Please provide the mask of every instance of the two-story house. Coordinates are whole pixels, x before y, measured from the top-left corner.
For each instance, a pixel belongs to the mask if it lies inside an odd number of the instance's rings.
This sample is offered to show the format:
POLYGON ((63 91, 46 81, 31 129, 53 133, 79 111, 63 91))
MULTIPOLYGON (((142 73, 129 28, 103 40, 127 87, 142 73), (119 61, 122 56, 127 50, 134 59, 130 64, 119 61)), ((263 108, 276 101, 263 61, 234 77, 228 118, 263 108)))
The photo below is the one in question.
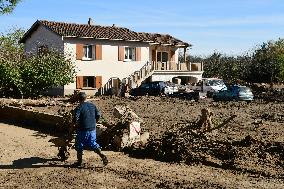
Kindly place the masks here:
POLYGON ((37 53, 42 50, 55 49, 63 53, 72 59, 76 67, 77 76, 74 78, 75 82, 64 86, 55 87, 49 92, 54 95, 65 95, 72 94, 77 89, 86 91, 89 94, 104 93, 109 89, 118 85, 118 80, 126 83, 131 87, 139 86, 144 80, 153 81, 171 81, 175 78, 179 78, 184 82, 201 80, 202 74, 202 65, 183 62, 178 61, 180 49, 183 53, 183 60, 186 60, 186 51, 191 45, 169 35, 153 33, 138 32, 132 31, 126 28, 115 26, 105 26, 95 25, 90 18, 87 24, 81 24, 57 22, 41 20, 36 21, 23 37, 20 42, 25 44, 25 52, 28 54, 33 53, 37 53))

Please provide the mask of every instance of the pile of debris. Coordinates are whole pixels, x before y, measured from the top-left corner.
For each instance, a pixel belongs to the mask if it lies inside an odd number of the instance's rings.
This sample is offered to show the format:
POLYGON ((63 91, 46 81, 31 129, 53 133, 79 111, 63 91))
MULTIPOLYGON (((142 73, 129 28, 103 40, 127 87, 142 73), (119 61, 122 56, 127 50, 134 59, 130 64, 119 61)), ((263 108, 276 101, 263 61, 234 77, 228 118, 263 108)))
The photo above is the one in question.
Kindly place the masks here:
POLYGON ((268 102, 284 102, 284 90, 283 86, 281 87, 277 87, 271 84, 270 85, 264 84, 255 84, 251 86, 252 90, 253 90, 254 96, 257 99, 261 99, 268 102))
POLYGON ((253 139, 250 135, 247 136, 241 140, 224 140, 226 141, 213 140, 214 132, 218 132, 218 129, 225 126, 237 116, 234 115, 230 116, 219 125, 214 127, 211 120, 213 114, 207 109, 203 109, 199 121, 195 122, 190 122, 186 124, 179 124, 174 126, 169 130, 160 138, 152 138, 144 148, 139 150, 133 148, 133 150, 130 154, 134 156, 142 156, 155 159, 160 161, 173 162, 182 162, 190 165, 193 164, 201 164, 253 174, 260 176, 273 176, 279 178, 284 178, 284 173, 283 169, 284 163, 284 143, 278 142, 272 142, 268 143, 253 139))
POLYGON ((106 122, 101 123, 106 126, 106 127, 103 132, 102 131, 100 135, 98 135, 98 140, 101 145, 105 148, 108 149, 121 151, 132 146, 136 144, 146 145, 147 141, 149 138, 149 133, 147 132, 142 133, 141 127, 141 123, 143 123, 143 120, 134 113, 128 106, 122 105, 116 105, 113 113, 114 117, 119 119, 118 123, 114 125, 111 125, 106 122))

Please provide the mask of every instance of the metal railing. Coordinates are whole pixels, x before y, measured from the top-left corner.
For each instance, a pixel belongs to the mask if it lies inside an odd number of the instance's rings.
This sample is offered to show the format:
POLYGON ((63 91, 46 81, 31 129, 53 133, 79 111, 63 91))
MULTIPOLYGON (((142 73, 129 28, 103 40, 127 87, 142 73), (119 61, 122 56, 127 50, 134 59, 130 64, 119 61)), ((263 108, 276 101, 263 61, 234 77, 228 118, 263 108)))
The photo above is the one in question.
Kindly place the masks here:
POLYGON ((143 81, 152 75, 154 71, 161 71, 165 70, 174 71, 203 71, 203 64, 201 63, 178 63, 173 61, 163 62, 159 62, 153 61, 151 62, 147 61, 139 70, 134 72, 129 76, 126 79, 125 77, 126 82, 130 88, 134 88, 139 86, 143 81))

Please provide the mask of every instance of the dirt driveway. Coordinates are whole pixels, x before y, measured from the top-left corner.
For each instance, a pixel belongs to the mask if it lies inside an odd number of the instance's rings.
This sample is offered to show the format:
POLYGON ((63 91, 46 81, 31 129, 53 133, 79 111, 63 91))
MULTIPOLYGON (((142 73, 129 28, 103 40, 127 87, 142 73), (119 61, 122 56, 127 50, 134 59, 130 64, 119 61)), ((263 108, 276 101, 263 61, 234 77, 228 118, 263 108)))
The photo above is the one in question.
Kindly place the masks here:
POLYGON ((0 188, 92 188, 284 188, 284 180, 264 178, 260 177, 256 178, 245 174, 235 173, 231 171, 202 165, 190 166, 160 162, 149 159, 139 159, 131 158, 122 153, 106 151, 106 155, 110 158, 110 164, 103 168, 98 156, 89 151, 85 152, 84 157, 86 164, 83 169, 71 168, 68 166, 75 161, 75 151, 71 150, 71 158, 65 163, 56 160, 57 148, 50 146, 48 140, 52 137, 50 136, 17 126, 1 123, 0 124, 0 188))

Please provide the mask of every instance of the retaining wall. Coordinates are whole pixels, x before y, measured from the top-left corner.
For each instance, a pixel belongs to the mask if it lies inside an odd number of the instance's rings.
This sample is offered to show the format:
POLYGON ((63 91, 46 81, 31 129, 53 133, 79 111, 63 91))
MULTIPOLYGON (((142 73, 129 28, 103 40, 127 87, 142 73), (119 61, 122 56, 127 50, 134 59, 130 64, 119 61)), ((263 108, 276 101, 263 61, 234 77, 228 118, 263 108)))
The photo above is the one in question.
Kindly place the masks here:
POLYGON ((6 119, 10 121, 18 121, 22 123, 27 124, 30 126, 35 127, 36 131, 38 129, 51 129, 54 131, 60 131, 60 125, 62 125, 63 121, 63 117, 58 115, 50 114, 27 109, 23 109, 19 107, 5 106, 0 107, 0 118, 2 119, 6 119))

